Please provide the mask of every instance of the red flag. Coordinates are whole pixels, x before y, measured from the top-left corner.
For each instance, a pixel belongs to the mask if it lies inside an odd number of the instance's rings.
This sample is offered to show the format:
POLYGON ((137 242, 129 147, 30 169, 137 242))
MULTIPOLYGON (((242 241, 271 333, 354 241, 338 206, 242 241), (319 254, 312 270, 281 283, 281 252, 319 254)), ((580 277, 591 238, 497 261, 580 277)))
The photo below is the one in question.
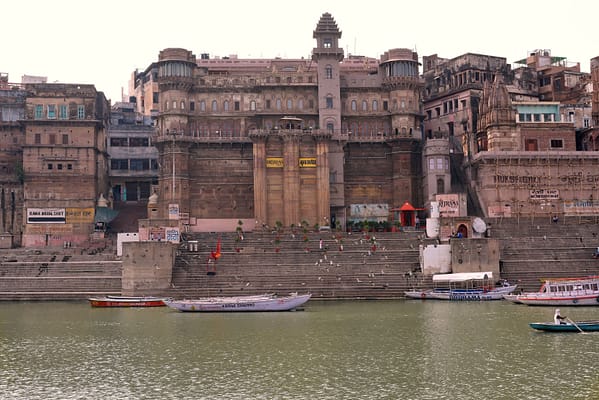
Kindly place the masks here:
POLYGON ((211 252, 211 259, 212 257, 215 261, 216 260, 221 257, 221 241, 219 236, 217 243, 216 250, 211 252))

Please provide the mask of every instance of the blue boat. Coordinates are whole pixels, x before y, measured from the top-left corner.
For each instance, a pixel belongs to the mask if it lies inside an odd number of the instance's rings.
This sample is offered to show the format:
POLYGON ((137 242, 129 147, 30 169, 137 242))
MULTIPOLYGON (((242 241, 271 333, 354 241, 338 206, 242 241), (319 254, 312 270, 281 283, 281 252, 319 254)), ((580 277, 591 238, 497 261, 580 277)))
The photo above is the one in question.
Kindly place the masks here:
POLYGON ((586 332, 599 331, 599 320, 595 320, 591 321, 572 321, 572 323, 556 324, 552 322, 542 323, 529 323, 530 327, 534 329, 543 331, 552 332, 586 332))

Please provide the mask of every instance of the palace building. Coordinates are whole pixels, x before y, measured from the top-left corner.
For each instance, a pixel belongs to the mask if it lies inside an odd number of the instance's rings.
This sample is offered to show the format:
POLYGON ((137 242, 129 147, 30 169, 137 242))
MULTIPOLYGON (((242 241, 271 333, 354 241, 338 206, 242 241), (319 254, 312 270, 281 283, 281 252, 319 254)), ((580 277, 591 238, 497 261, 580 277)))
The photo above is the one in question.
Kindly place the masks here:
POLYGON ((152 224, 180 219, 189 231, 209 231, 234 229, 241 220, 247 230, 257 226, 328 226, 363 220, 390 221, 395 217, 392 210, 407 202, 420 206, 423 201, 421 192, 422 90, 417 52, 406 49, 392 49, 377 59, 360 56, 346 56, 339 42, 342 34, 332 16, 326 12, 320 18, 313 33, 315 41, 311 59, 239 59, 235 56, 212 58, 203 53, 199 59, 188 49, 170 48, 161 51, 157 60, 142 73, 135 71, 131 88, 140 112, 156 115, 156 135, 153 142, 159 149, 159 175, 152 224))

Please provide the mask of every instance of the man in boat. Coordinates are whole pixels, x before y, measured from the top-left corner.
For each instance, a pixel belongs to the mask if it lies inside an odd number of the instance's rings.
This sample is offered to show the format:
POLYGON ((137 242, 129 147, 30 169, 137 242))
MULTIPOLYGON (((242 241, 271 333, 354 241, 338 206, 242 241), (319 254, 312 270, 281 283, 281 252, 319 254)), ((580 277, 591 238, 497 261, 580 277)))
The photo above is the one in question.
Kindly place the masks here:
POLYGON ((556 309, 555 311, 554 318, 554 323, 555 325, 566 324, 567 317, 565 316, 561 316, 560 311, 560 309, 556 309))

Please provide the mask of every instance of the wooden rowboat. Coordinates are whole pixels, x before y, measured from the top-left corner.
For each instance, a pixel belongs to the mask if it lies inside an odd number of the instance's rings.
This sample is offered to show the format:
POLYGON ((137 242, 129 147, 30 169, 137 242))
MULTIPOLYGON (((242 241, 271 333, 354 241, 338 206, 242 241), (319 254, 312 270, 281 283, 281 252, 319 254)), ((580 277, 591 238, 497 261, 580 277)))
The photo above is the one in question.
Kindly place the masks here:
POLYGON ((552 323, 554 322, 542 323, 538 322, 529 324, 531 328, 538 330, 550 332, 586 332, 599 331, 599 320, 594 320, 592 321, 573 321, 573 323, 558 324, 552 323))
POLYGON ((92 307, 162 307, 166 305, 165 302, 166 298, 149 296, 142 297, 130 296, 103 296, 101 297, 93 297, 88 299, 92 307))
POLYGON ((253 296, 219 297, 211 297, 198 299, 184 300, 166 300, 165 304, 169 307, 184 312, 237 312, 260 311, 285 311, 294 310, 305 303, 310 299, 311 294, 305 294, 301 295, 294 293, 287 296, 278 296, 269 294, 253 296))

